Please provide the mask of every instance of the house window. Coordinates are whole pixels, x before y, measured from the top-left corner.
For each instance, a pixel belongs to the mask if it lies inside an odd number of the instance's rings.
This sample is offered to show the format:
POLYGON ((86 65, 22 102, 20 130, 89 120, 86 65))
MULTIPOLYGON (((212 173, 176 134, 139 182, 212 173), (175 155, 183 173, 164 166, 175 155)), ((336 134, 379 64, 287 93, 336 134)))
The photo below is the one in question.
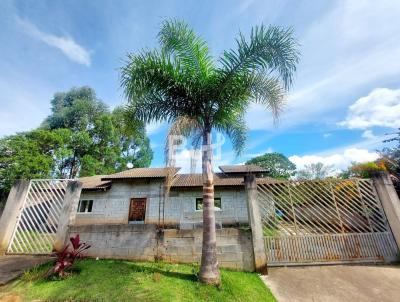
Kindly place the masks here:
POLYGON ((78 212, 81 213, 87 213, 92 212, 93 202, 93 200, 80 200, 78 207, 78 212))
MULTIPOLYGON (((202 210, 203 208, 203 198, 196 198, 196 210, 202 210)), ((214 206, 215 210, 221 210, 221 198, 214 198, 214 206)))

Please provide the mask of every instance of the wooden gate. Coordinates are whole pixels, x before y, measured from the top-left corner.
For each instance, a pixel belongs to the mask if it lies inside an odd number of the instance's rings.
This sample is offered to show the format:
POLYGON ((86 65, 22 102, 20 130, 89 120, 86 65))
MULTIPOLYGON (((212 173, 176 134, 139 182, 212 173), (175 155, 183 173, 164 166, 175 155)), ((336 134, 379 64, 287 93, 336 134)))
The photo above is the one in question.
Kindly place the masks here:
POLYGON ((63 205, 66 188, 69 180, 62 179, 60 180, 53 180, 37 179, 30 181, 28 191, 20 211, 7 252, 9 254, 48 254, 52 252, 54 242, 54 238, 57 231, 60 214, 63 205))
POLYGON ((390 262, 396 259, 398 250, 380 202, 378 198, 372 181, 363 179, 344 180, 287 181, 266 182, 257 186, 259 205, 262 219, 268 265, 283 265, 294 264, 346 262, 390 262))

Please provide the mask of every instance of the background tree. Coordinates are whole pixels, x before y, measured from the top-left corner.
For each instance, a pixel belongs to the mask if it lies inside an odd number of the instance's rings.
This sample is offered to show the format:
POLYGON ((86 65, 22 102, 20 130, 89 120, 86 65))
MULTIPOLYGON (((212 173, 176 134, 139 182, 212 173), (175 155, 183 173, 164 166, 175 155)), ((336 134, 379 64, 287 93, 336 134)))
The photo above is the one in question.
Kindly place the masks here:
POLYGON ((385 162, 381 159, 375 162, 353 163, 352 163, 348 169, 342 172, 339 176, 341 178, 347 179, 352 177, 359 178, 372 178, 375 173, 383 171, 387 171, 387 169, 385 165, 385 162))
POLYGON ((116 107, 112 113, 112 120, 119 144, 119 153, 122 155, 117 158, 116 165, 116 169, 120 171, 125 169, 128 163, 131 163, 135 167, 148 167, 152 161, 153 153, 150 147, 150 141, 145 132, 144 124, 133 116, 131 112, 127 111, 122 107, 116 107))
POLYGON ((90 87, 72 88, 69 92, 56 93, 51 101, 52 114, 46 118, 39 129, 5 137, 0 140, 0 209, 4 202, 13 183, 18 179, 47 178, 74 178, 80 176, 89 176, 97 174, 107 174, 125 170, 128 163, 132 163, 133 167, 149 167, 153 154, 145 130, 144 123, 126 116, 121 107, 117 107, 111 112, 103 102, 97 99, 94 91, 90 87))
POLYGON ((255 157, 246 162, 247 165, 252 164, 260 166, 268 170, 268 176, 273 178, 282 179, 288 179, 295 175, 296 165, 289 160, 286 156, 281 153, 274 152, 272 153, 267 153, 263 155, 255 157))
POLYGON ((89 87, 74 88, 67 92, 56 93, 51 101, 51 114, 42 124, 42 128, 51 130, 58 129, 67 129, 71 131, 69 143, 67 147, 68 152, 64 152, 64 157, 57 169, 60 178, 74 178, 78 175, 87 176, 98 174, 107 174, 126 169, 126 163, 132 163, 134 167, 146 167, 150 165, 153 156, 148 139, 145 134, 144 123, 126 118, 122 108, 117 108, 110 112, 106 104, 97 98, 94 90, 89 87))
POLYGON ((324 165, 323 163, 319 162, 317 163, 312 163, 307 165, 306 164, 304 168, 297 171, 296 176, 298 179, 303 180, 323 179, 328 177, 329 176, 334 172, 334 170, 333 166, 329 165, 324 165))
POLYGON ((63 152, 61 150, 65 144, 66 134, 64 130, 54 131, 37 130, 5 137, 0 140, 0 208, 2 203, 7 197, 10 188, 17 179, 48 178, 52 178, 55 167, 55 164, 58 159, 54 160, 63 152))
POLYGON ((121 70, 121 85, 129 102, 128 108, 134 116, 144 122, 165 121, 171 123, 170 135, 182 135, 194 138, 194 144, 202 142, 203 206, 203 241, 201 263, 199 278, 203 283, 220 284, 220 277, 217 258, 214 204, 214 193, 211 139, 212 130, 223 132, 231 138, 233 147, 238 153, 243 149, 246 137, 245 113, 252 102, 263 104, 276 118, 283 106, 287 89, 291 86, 299 57, 297 49, 298 44, 293 37, 292 30, 273 26, 261 26, 252 28, 249 40, 239 33, 236 50, 226 50, 217 61, 212 58, 206 42, 183 22, 176 20, 168 20, 163 22, 158 36, 160 49, 142 51, 137 54, 128 54, 126 65, 121 70))

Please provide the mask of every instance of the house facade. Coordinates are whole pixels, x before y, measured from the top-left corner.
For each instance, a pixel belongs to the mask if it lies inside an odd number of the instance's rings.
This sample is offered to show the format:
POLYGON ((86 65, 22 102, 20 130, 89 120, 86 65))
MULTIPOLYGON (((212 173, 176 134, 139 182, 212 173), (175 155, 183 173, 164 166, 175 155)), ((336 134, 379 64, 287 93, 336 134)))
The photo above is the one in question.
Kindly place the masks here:
MULTIPOLYGON (((179 174, 179 168, 137 168, 110 175, 104 175, 81 178, 83 187, 74 225, 113 224, 152 224, 175 227, 182 229, 193 229, 202 226, 202 174, 179 174)), ((243 179, 247 173, 253 173, 259 176, 266 172, 263 168, 256 166, 220 166, 221 173, 214 173, 216 225, 236 226, 248 223, 246 195, 243 179)))

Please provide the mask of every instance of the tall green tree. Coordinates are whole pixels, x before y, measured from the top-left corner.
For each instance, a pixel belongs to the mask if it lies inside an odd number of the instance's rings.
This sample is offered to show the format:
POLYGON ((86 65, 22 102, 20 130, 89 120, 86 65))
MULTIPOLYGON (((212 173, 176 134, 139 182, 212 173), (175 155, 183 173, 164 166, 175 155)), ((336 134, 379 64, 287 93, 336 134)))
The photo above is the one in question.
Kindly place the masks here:
POLYGON ((39 129, 24 133, 8 136, 0 139, 0 202, 5 199, 10 188, 17 179, 48 178, 53 177, 57 160, 61 160, 63 152, 69 132, 64 129, 53 131, 39 129))
POLYGON ((119 153, 121 154, 116 161, 116 169, 120 171, 125 169, 128 163, 132 164, 133 167, 148 167, 152 161, 153 153, 150 147, 150 141, 146 134, 143 122, 137 120, 128 110, 128 112, 122 107, 116 107, 112 113, 112 119, 119 145, 119 153))
POLYGON ((126 118, 122 107, 115 109, 111 112, 104 102, 98 99, 93 89, 85 86, 78 88, 74 88, 67 92, 56 93, 51 101, 51 114, 42 124, 42 128, 51 130, 58 129, 66 129, 70 130, 68 145, 58 166, 59 177, 66 178, 74 178, 79 175, 84 176, 99 174, 107 174, 126 169, 127 163, 132 163, 134 167, 146 167, 150 165, 153 156, 148 139, 145 134, 144 123, 136 120, 134 122, 126 118))
POLYGON ((172 124, 170 133, 194 137, 202 140, 203 208, 203 239, 201 263, 199 278, 203 283, 220 284, 220 278, 216 249, 216 238, 214 204, 214 194, 211 131, 221 131, 231 138, 235 150, 240 153, 244 147, 246 136, 245 114, 251 103, 260 103, 277 118, 285 102, 285 95, 293 81, 293 77, 299 58, 298 45, 293 36, 292 30, 274 26, 258 26, 253 28, 248 39, 239 33, 236 49, 226 50, 217 61, 211 56, 207 43, 183 22, 178 20, 166 20, 162 24, 158 37, 160 49, 144 50, 136 54, 128 54, 126 65, 121 69, 121 85, 129 102, 128 109, 142 122, 166 121, 172 124))
POLYGON ((103 115, 109 114, 109 110, 106 104, 97 98, 95 91, 91 88, 84 85, 83 87, 73 88, 66 92, 59 92, 55 93, 53 98, 51 101, 51 115, 46 118, 42 125, 43 128, 55 129, 62 128, 67 128, 76 131, 81 131, 90 130, 94 125, 96 119, 103 115))
POLYGON ((255 157, 245 163, 248 164, 252 164, 260 166, 268 170, 268 176, 273 178, 282 179, 288 179, 295 175, 296 165, 293 163, 284 155, 281 153, 274 152, 268 153, 255 157))
POLYGON ((133 167, 148 167, 151 162, 153 155, 145 130, 144 123, 134 119, 119 106, 111 112, 105 104, 97 98, 94 91, 88 87, 80 88, 74 88, 67 92, 56 93, 51 101, 52 112, 38 129, 5 137, 0 139, 0 203, 5 200, 12 185, 17 179, 48 178, 74 178, 80 176, 87 176, 114 173, 126 169, 128 163, 132 163, 133 167))

